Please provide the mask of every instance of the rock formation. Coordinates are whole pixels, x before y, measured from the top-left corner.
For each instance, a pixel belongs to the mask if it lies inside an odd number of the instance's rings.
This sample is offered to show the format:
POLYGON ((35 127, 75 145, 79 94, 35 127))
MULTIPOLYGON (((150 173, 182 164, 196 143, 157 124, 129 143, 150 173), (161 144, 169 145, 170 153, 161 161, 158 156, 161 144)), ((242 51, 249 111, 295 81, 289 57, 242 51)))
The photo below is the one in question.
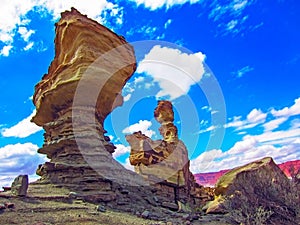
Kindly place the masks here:
POLYGON ((36 191, 58 192, 58 188, 68 192, 67 199, 78 199, 95 203, 100 203, 117 210, 135 213, 139 212, 145 216, 145 211, 149 211, 152 218, 163 218, 171 210, 184 209, 187 202, 195 204, 203 200, 202 189, 195 181, 189 170, 189 162, 186 148, 177 136, 177 129, 173 123, 174 117, 171 104, 164 101, 160 102, 155 112, 155 118, 162 124, 160 130, 165 140, 159 141, 153 141, 139 133, 126 138, 134 145, 144 144, 145 149, 151 149, 153 154, 144 151, 140 158, 144 164, 137 158, 140 148, 134 147, 130 160, 140 170, 140 175, 132 171, 127 170, 111 157, 115 147, 104 134, 103 122, 107 115, 117 106, 122 104, 123 99, 120 93, 125 83, 132 75, 137 67, 133 48, 121 37, 94 21, 80 14, 76 9, 62 13, 60 21, 56 24, 55 57, 50 66, 48 72, 36 86, 33 99, 37 111, 32 121, 45 129, 44 144, 37 152, 46 154, 50 161, 39 166, 36 173, 42 177, 38 182, 31 184, 30 189, 36 191), (154 179, 149 178, 154 170, 157 175, 154 179))
POLYGON ((11 189, 11 193, 16 196, 25 196, 27 195, 28 183, 28 175, 19 175, 19 176, 15 178, 12 184, 11 189))
POLYGON ((139 176, 132 172, 127 170, 113 159, 111 155, 115 148, 108 138, 104 135, 103 122, 107 115, 117 106, 122 104, 123 99, 120 93, 127 80, 131 77, 137 67, 133 48, 127 44, 123 37, 119 36, 100 24, 80 14, 76 9, 72 8, 73 10, 62 13, 60 21, 56 24, 55 57, 50 66, 48 72, 36 86, 33 100, 37 111, 32 121, 45 129, 44 144, 37 152, 45 154, 51 161, 39 166, 37 173, 42 177, 40 182, 48 182, 70 186, 73 190, 88 191, 104 191, 111 190, 112 180, 121 183, 138 185, 143 183, 139 176))
MULTIPOLYGON (((229 171, 229 169, 225 169, 227 170, 222 170, 215 172, 200 173, 194 174, 196 181, 199 184, 205 186, 213 187, 216 183, 219 178, 223 175, 229 171)), ((278 165, 279 168, 284 172, 287 177, 292 178, 297 176, 297 173, 299 173, 298 177, 299 175, 300 177, 300 160, 293 160, 295 161, 290 161, 279 164, 278 165)))
POLYGON ((251 225, 256 218, 269 211, 272 213, 270 219, 270 224, 297 224, 296 221, 299 221, 299 210, 300 192, 299 185, 293 184, 279 167, 274 162, 272 158, 268 157, 234 169, 226 173, 217 181, 215 189, 215 197, 214 201, 207 204, 205 208, 207 213, 238 212, 242 223, 242 219, 249 219, 248 223, 251 225), (257 209, 261 209, 263 212, 259 215, 257 209))
POLYGON ((195 182, 194 177, 189 169, 189 159, 187 150, 183 142, 178 139, 177 128, 174 124, 174 114, 171 102, 167 101, 159 101, 154 113, 154 117, 162 126, 158 129, 164 140, 153 140, 140 132, 136 132, 125 137, 131 146, 130 158, 130 162, 134 167, 136 172, 144 177, 148 181, 163 191, 165 188, 166 192, 174 192, 175 194, 174 198, 178 200, 183 197, 189 196, 193 190, 195 191, 196 186, 198 187, 195 182), (180 194, 180 190, 184 190, 185 194, 180 194))
POLYGON ((247 190, 247 192, 251 191, 250 189, 254 188, 254 185, 260 182, 260 180, 254 181, 254 178, 257 178, 265 180, 272 178, 272 182, 283 181, 288 179, 283 172, 274 162, 272 158, 268 157, 263 159, 250 163, 244 166, 238 167, 228 172, 221 177, 217 182, 215 188, 215 196, 223 195, 227 195, 231 194, 236 190, 242 191, 241 188, 247 190), (249 177, 253 183, 252 187, 247 187, 244 185, 249 177))

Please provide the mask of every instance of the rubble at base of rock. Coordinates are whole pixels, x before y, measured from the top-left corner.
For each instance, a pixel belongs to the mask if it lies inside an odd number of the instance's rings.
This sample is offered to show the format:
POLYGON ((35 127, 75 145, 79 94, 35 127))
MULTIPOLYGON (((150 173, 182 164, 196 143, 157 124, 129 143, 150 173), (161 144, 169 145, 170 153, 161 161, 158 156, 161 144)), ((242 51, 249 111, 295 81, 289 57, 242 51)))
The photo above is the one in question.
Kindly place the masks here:
MULTIPOLYGON (((192 175, 189 171, 189 162, 185 146, 177 137, 177 129, 173 124, 174 117, 173 112, 168 102, 161 102, 156 111, 156 119, 162 123, 160 131, 163 135, 168 153, 164 150, 163 158, 153 158, 151 163, 155 162, 162 164, 177 159, 172 153, 176 148, 182 156, 181 162, 173 168, 168 165, 164 168, 170 168, 166 182, 153 182, 134 172, 127 170, 112 157, 115 148, 105 133, 103 126, 104 119, 115 107, 122 104, 122 97, 120 93, 127 80, 131 77, 137 67, 133 48, 124 39, 98 23, 80 14, 76 9, 72 8, 72 10, 64 12, 56 25, 55 50, 55 56, 49 68, 48 72, 36 86, 33 101, 36 107, 36 114, 31 121, 45 129, 43 146, 37 152, 46 155, 51 160, 38 167, 37 174, 41 176, 35 185, 53 185, 69 189, 68 196, 73 199, 97 203, 109 204, 115 209, 126 211, 147 206, 148 210, 164 206, 172 206, 174 210, 178 200, 183 204, 195 204, 203 201, 203 188, 196 185, 192 175), (132 206, 132 202, 139 202, 136 206, 132 206), (158 110, 160 108, 171 111, 158 110), (192 193, 197 193, 191 198, 192 193), (174 169, 180 171, 174 173, 174 169)), ((154 143, 161 148, 165 146, 154 143)))

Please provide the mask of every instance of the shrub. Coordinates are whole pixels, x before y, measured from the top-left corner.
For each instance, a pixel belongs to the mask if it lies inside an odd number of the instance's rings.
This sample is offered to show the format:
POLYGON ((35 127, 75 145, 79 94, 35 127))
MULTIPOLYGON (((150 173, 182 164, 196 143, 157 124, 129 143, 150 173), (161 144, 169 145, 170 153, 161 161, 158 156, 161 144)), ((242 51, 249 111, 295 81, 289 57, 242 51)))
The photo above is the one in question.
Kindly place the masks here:
POLYGON ((300 185, 297 179, 291 179, 277 180, 272 177, 270 177, 267 171, 263 171, 261 174, 249 175, 249 173, 241 173, 238 182, 234 184, 234 189, 228 190, 227 195, 225 198, 224 206, 228 213, 229 218, 235 223, 248 225, 277 224, 293 225, 300 224, 300 185))

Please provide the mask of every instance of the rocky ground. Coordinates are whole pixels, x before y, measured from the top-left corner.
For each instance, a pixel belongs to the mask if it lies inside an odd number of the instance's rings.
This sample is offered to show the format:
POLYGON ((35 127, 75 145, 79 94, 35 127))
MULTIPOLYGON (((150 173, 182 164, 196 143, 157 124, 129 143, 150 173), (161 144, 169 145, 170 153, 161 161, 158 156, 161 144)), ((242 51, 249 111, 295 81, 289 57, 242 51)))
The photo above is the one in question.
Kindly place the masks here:
POLYGON ((165 219, 158 221, 153 219, 153 212, 145 210, 140 212, 132 213, 134 212, 122 212, 114 210, 107 205, 99 205, 93 204, 76 199, 70 198, 68 190, 50 185, 46 189, 42 188, 38 185, 29 185, 28 195, 25 197, 16 197, 7 192, 0 193, 0 220, 1 225, 10 225, 14 224, 23 225, 57 225, 96 224, 107 225, 105 224, 116 225, 156 225, 161 224, 170 225, 193 224, 223 225, 228 224, 223 216, 217 215, 202 215, 199 213, 180 213, 169 210, 165 219), (5 207, 6 204, 6 208, 1 210, 1 206, 5 207))

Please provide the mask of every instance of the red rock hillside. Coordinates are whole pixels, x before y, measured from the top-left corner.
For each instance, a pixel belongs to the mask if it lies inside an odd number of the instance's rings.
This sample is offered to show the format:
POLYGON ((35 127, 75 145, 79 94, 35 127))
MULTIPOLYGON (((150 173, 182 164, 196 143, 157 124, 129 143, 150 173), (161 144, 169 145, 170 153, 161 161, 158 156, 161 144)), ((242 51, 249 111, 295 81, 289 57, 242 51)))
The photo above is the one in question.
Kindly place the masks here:
MULTIPOLYGON (((216 172, 202 173, 194 174, 197 184, 198 182, 200 185, 207 186, 214 186, 218 179, 224 174, 229 171, 229 169, 227 170, 223 170, 216 172)), ((296 161, 291 161, 283 163, 278 165, 283 172, 289 177, 291 177, 291 173, 293 170, 294 168, 294 171, 299 171, 300 169, 300 160, 294 160, 296 161)))

